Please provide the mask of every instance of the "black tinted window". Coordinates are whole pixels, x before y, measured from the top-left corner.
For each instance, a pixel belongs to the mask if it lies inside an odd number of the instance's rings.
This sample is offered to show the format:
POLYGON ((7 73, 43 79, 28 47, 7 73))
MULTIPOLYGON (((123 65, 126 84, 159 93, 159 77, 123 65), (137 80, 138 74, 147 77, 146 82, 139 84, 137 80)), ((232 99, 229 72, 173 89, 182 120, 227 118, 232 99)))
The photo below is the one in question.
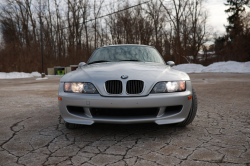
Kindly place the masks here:
POLYGON ((117 61, 136 60, 146 62, 153 62, 160 63, 164 63, 164 62, 161 57, 161 56, 156 49, 152 47, 142 46, 111 46, 109 47, 104 47, 97 50, 93 54, 88 62, 89 63, 96 61, 117 61))

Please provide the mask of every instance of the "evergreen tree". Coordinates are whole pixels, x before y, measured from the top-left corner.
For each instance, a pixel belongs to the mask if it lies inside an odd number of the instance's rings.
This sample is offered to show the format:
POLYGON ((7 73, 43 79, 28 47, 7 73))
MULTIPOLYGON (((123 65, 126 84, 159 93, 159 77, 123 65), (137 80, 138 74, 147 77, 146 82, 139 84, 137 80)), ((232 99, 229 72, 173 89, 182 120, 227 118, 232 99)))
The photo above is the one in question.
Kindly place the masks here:
POLYGON ((250 0, 227 0, 227 3, 225 3, 226 6, 230 6, 229 9, 225 10, 225 12, 231 14, 227 19, 230 25, 226 26, 226 30, 228 34, 228 35, 232 41, 234 40, 236 36, 240 35, 241 32, 242 34, 243 28, 241 21, 241 13, 245 11, 245 5, 249 5, 249 2, 250 0))
POLYGON ((215 39, 215 50, 217 54, 220 54, 220 51, 222 51, 224 47, 225 41, 226 41, 224 35, 223 37, 219 37, 215 39))

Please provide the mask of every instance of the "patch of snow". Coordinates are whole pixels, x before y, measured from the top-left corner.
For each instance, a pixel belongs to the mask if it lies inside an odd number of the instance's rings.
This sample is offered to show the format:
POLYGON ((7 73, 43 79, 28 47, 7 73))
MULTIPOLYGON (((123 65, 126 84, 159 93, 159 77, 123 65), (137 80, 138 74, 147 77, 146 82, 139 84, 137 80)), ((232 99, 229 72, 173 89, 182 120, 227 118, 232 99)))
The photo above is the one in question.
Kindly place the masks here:
POLYGON ((36 71, 37 72, 32 72, 31 75, 38 77, 42 76, 41 75, 40 73, 36 71))
MULTIPOLYGON (((215 54, 215 51, 210 51, 208 52, 206 53, 208 54, 215 54)), ((199 51, 199 54, 204 54, 204 51, 199 51)))
POLYGON ((0 79, 6 79, 21 78, 26 78, 33 77, 33 75, 29 73, 19 72, 12 72, 10 73, 0 72, 0 79))
MULTIPOLYGON (((240 62, 232 61, 228 61, 226 62, 217 62, 210 65, 206 67, 200 64, 182 64, 174 66, 173 65, 173 69, 174 69, 186 72, 187 73, 202 73, 213 72, 217 72, 228 73, 226 72, 233 73, 250 73, 250 61, 248 62, 240 62)), ((12 72, 10 73, 0 72, 0 79, 5 79, 24 78, 37 77, 41 77, 41 74, 37 72, 28 73, 20 72, 12 72)), ((37 78, 36 80, 48 79, 48 77, 49 76, 60 76, 62 75, 46 75, 47 77, 43 78, 37 78)))
MULTIPOLYGON (((9 79, 24 78, 37 77, 41 77, 41 73, 40 73, 36 71, 31 73, 17 72, 9 72, 11 73, 0 72, 0 79, 9 79)), ((46 75, 46 77, 49 76, 63 76, 61 75, 46 75)))
POLYGON ((183 71, 187 73, 203 73, 214 72, 231 73, 250 73, 250 61, 248 62, 240 62, 232 61, 228 61, 226 62, 216 62, 206 67, 203 66, 199 64, 183 64, 177 65, 173 67, 174 69, 183 71))
POLYGON ((241 68, 242 69, 243 64, 239 62, 229 61, 227 62, 217 62, 210 65, 205 68, 202 72, 229 72, 240 73, 242 72, 241 68))
POLYGON ((173 67, 174 69, 186 72, 187 73, 201 73, 201 72, 205 67, 203 65, 199 64, 182 64, 174 66, 173 67))
POLYGON ((48 77, 43 77, 45 78, 36 78, 36 80, 41 80, 48 79, 48 77))
POLYGON ((185 56, 188 58, 193 60, 193 56, 185 56))

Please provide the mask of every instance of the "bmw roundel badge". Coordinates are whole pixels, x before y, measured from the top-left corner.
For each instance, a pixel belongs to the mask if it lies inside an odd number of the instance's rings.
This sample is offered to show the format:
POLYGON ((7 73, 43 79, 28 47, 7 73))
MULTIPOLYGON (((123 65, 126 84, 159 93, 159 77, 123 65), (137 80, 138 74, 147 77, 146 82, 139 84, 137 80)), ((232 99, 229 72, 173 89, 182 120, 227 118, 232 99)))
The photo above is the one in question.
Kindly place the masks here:
POLYGON ((121 78, 123 79, 127 79, 129 77, 126 75, 122 75, 121 78))

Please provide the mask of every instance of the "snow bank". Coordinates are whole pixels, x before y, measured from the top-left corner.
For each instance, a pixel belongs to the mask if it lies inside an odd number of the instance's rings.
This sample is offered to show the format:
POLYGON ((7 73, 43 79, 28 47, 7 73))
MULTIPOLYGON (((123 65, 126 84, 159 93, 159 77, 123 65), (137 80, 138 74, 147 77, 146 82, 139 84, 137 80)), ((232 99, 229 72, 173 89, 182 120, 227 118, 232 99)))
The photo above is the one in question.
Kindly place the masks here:
POLYGON ((28 78, 36 76, 41 76, 41 74, 37 72, 28 73, 20 72, 12 72, 10 73, 0 72, 0 79, 7 79, 22 78, 28 78))
POLYGON ((202 65, 200 64, 181 64, 179 65, 173 66, 174 69, 183 71, 187 73, 201 73, 202 70, 206 68, 202 65))
POLYGON ((249 73, 250 71, 250 62, 241 62, 229 61, 227 62, 220 62, 214 63, 206 67, 202 72, 221 72, 225 73, 223 72, 240 73, 249 73))
POLYGON ((36 80, 41 80, 48 79, 48 77, 43 77, 45 78, 36 78, 36 80))
POLYGON ((32 72, 31 75, 33 76, 40 77, 41 75, 41 73, 37 72, 32 72))
POLYGON ((189 73, 201 73, 214 72, 231 73, 250 73, 250 61, 248 62, 242 62, 228 61, 226 62, 217 62, 205 67, 199 64, 183 64, 177 65, 173 67, 174 69, 183 71, 189 73))
MULTIPOLYGON (((226 62, 217 62, 205 67, 203 65, 197 64, 183 64, 177 65, 173 67, 174 69, 183 71, 189 73, 202 73, 213 72, 232 73, 250 73, 250 61, 248 62, 241 62, 230 61, 226 62)), ((0 72, 0 79, 7 79, 20 78, 39 77, 41 76, 41 74, 37 72, 28 73, 20 72, 12 72, 10 73, 0 72)), ((42 79, 49 79, 46 77, 42 79)), ((39 80, 41 79, 36 79, 39 80)))

